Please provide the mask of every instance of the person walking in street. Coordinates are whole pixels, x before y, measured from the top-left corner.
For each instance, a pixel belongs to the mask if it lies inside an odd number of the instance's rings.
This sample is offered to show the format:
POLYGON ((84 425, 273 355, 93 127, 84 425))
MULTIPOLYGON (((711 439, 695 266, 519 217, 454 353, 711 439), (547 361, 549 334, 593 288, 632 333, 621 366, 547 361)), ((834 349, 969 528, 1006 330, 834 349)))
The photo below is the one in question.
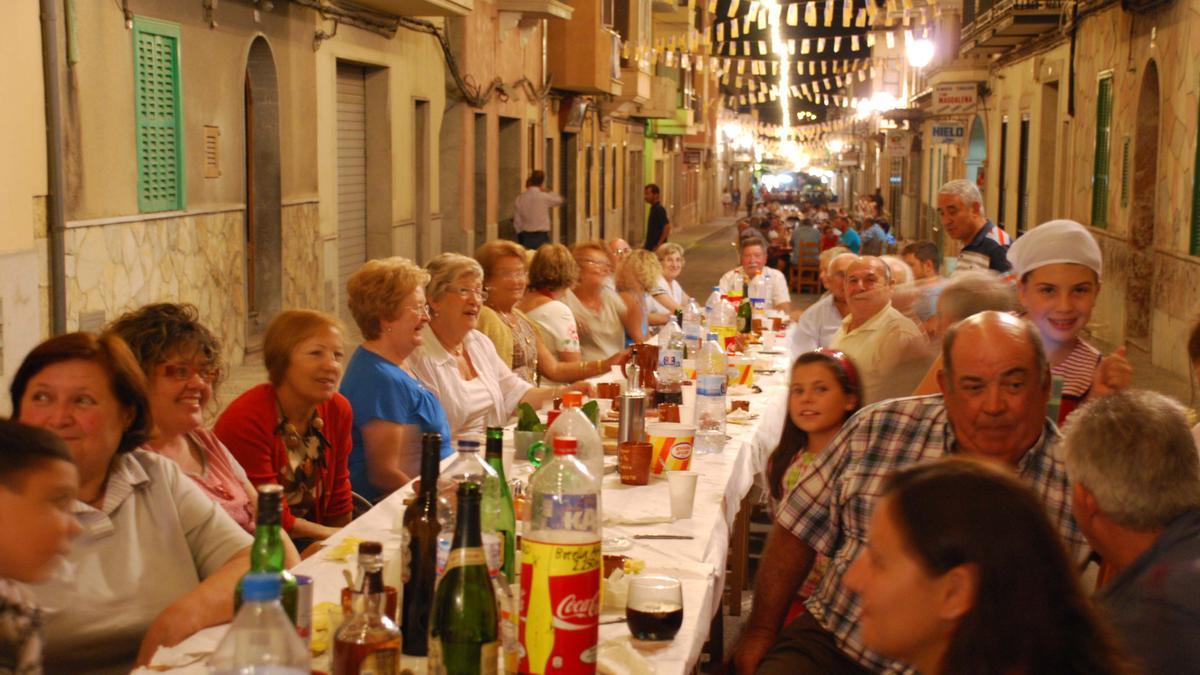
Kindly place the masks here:
POLYGON ((658 185, 652 183, 645 186, 644 195, 645 201, 650 205, 644 249, 653 252, 659 246, 667 241, 670 231, 670 224, 665 207, 661 203, 661 191, 658 185))
POLYGON ((560 206, 564 201, 563 197, 545 188, 545 173, 540 170, 534 170, 526 182, 526 189, 515 199, 514 225, 519 243, 527 249, 535 250, 542 245, 550 242, 550 209, 560 206))

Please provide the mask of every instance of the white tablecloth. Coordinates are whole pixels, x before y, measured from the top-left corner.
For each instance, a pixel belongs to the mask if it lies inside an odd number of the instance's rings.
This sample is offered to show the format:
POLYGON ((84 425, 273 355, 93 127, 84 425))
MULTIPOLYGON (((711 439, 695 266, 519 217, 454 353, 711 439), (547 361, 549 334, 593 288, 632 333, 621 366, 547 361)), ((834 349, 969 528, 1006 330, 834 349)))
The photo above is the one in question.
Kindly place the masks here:
MULTIPOLYGON (((611 524, 604 527, 605 540, 621 536, 632 542, 632 548, 614 553, 645 561, 645 573, 672 575, 681 579, 684 597, 684 621, 677 638, 667 643, 633 642, 625 623, 603 623, 621 615, 605 613, 601 618, 602 666, 606 665, 604 657, 622 642, 630 642, 656 673, 689 673, 698 661, 714 615, 720 610, 726 560, 731 533, 741 503, 763 468, 765 456, 758 431, 771 407, 776 409, 785 389, 786 356, 772 357, 775 374, 756 374, 755 384, 763 390, 761 394, 730 394, 729 399, 748 399, 755 418, 744 424, 727 424, 730 438, 721 454, 694 456, 691 468, 699 473, 693 518, 649 525, 611 524), (683 540, 634 540, 637 534, 667 534, 692 536, 683 540)), ((653 478, 647 486, 622 486, 616 474, 607 474, 603 480, 605 520, 610 523, 647 516, 670 516, 667 481, 653 478)), ((404 497, 411 492, 407 487, 395 493, 326 542, 333 547, 347 535, 387 543, 400 541, 394 528, 402 514, 404 497)), ((345 570, 354 570, 354 559, 336 563, 317 554, 299 564, 293 571, 314 578, 314 603, 339 601, 345 570)), ((212 651, 228 626, 218 626, 201 631, 176 647, 158 651, 153 664, 168 665, 186 661, 183 655, 212 651)), ((202 662, 168 671, 182 675, 202 675, 205 671, 202 662)), ((505 451, 513 453, 510 441, 505 451)))

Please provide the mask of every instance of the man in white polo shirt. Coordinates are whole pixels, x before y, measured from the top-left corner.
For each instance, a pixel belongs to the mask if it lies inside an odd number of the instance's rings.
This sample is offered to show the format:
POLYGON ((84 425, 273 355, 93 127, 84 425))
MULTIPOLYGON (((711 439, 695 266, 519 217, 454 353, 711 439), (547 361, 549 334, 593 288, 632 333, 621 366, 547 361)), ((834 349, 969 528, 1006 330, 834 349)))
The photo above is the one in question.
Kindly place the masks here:
POLYGON ((740 247, 741 265, 726 273, 720 279, 721 293, 726 294, 735 288, 740 294, 742 285, 760 274, 764 275, 768 285, 767 307, 786 312, 790 312, 790 296, 784 275, 779 270, 766 266, 767 256, 767 244, 760 234, 753 233, 745 235, 741 240, 740 247))
POLYGON ((930 351, 923 333, 913 322, 892 306, 891 270, 879 257, 863 256, 854 261, 846 270, 845 292, 849 312, 832 341, 832 347, 845 353, 854 363, 862 378, 864 404, 909 395, 923 374, 930 351))

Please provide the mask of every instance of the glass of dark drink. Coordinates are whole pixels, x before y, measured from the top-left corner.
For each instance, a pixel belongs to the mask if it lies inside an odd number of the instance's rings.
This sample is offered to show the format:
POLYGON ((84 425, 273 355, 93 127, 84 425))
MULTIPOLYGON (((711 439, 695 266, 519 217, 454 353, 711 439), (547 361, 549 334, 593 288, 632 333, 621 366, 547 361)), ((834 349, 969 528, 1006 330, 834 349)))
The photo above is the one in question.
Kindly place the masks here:
POLYGON ((626 611, 627 624, 634 638, 641 640, 662 641, 673 639, 680 629, 683 621, 683 606, 681 585, 678 579, 666 576, 648 575, 635 575, 630 578, 626 611))

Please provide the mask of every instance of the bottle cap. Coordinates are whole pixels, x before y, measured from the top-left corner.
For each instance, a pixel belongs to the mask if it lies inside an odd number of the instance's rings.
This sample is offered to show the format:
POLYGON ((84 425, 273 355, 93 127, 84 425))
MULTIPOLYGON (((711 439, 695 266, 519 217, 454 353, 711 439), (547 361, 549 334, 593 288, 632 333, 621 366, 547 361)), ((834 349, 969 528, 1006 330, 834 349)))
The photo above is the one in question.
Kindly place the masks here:
POLYGON ((563 407, 571 407, 578 408, 582 406, 582 400, 583 396, 581 392, 575 391, 567 391, 562 394, 563 407))
POLYGON ((711 340, 715 341, 719 340, 718 336, 716 333, 710 332, 707 336, 706 340, 711 340))
POLYGON ((359 555, 382 555, 382 545, 380 542, 372 541, 364 541, 359 543, 358 551, 359 555))
POLYGON ((424 444, 428 444, 441 445, 441 434, 436 432, 427 432, 422 434, 422 440, 424 444))
POLYGON ((257 490, 260 495, 266 495, 273 494, 282 495, 283 487, 278 484, 265 484, 257 486, 257 490))
POLYGON ((481 444, 478 438, 466 437, 464 438, 460 438, 457 442, 457 448, 459 452, 478 452, 480 448, 481 444))
POLYGON ((553 439, 555 455, 574 455, 577 451, 577 438, 570 436, 559 436, 553 439))
POLYGON ((244 600, 250 602, 264 602, 278 599, 281 587, 281 580, 278 572, 260 572, 246 574, 242 581, 242 595, 244 600))

